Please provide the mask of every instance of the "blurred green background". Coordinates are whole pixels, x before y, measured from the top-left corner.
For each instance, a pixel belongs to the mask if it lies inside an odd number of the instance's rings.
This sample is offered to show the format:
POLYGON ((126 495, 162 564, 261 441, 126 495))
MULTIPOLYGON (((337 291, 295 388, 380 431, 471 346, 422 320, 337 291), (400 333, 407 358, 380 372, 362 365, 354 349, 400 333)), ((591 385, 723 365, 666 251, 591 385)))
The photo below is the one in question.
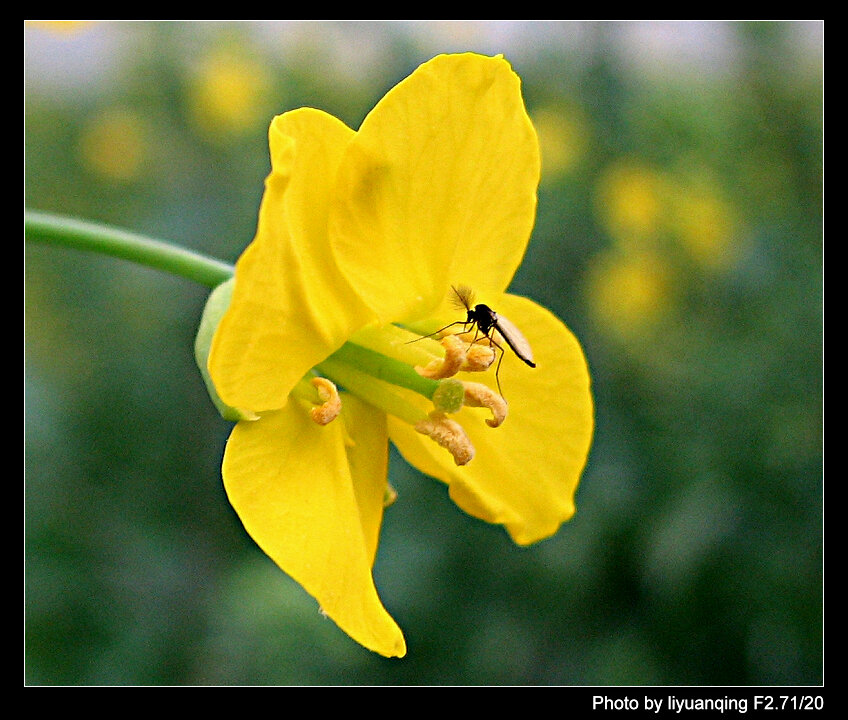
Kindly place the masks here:
POLYGON ((504 532, 462 514, 439 485, 391 456, 391 480, 400 497, 386 516, 375 574, 381 597, 406 634, 410 654, 390 661, 365 651, 320 615, 314 601, 255 548, 224 497, 219 465, 230 426, 216 414, 193 362, 192 342, 207 290, 183 280, 113 259, 39 245, 25 245, 25 682, 32 684, 817 684, 822 682, 823 536, 823 277, 822 212, 823 26, 819 23, 558 23, 554 22, 166 23, 25 24, 25 199, 28 207, 115 224, 233 262, 252 237, 268 162, 267 127, 272 115, 307 104, 326 110, 355 128, 385 91, 435 53, 469 50, 505 54, 522 78, 526 102, 541 137, 544 167, 537 223, 525 262, 511 287, 556 311, 583 341, 593 376, 598 428, 573 519, 553 538, 525 550, 513 546, 504 532))

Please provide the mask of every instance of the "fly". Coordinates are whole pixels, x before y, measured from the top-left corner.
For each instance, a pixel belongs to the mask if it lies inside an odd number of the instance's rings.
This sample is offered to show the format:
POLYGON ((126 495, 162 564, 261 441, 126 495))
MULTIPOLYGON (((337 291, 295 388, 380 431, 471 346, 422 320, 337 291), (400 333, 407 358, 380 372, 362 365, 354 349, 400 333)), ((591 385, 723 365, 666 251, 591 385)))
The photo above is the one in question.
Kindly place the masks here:
POLYGON ((518 328, 504 316, 497 313, 487 305, 480 303, 474 304, 474 290, 461 284, 459 287, 451 286, 454 294, 452 299, 455 306, 466 311, 466 320, 451 323, 432 334, 435 335, 455 325, 463 325, 463 334, 475 329, 475 335, 472 344, 476 342, 480 334, 488 340, 492 346, 498 348, 501 352, 496 369, 496 380, 499 392, 502 395, 499 377, 500 366, 505 352, 503 346, 494 338, 493 331, 497 332, 519 359, 532 368, 536 367, 530 345, 518 328))

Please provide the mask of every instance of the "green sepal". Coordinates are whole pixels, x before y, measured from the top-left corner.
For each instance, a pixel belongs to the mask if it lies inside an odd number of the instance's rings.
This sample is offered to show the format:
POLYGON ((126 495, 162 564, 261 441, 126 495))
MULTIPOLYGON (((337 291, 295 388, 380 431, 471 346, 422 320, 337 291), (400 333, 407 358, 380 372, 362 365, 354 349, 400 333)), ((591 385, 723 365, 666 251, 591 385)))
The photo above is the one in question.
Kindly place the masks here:
POLYGON ((235 278, 231 278, 213 289, 206 302, 195 341, 195 359, 211 399, 223 418, 229 421, 236 422, 243 420, 254 420, 258 417, 252 413, 228 406, 220 398, 216 390, 208 369, 208 360, 213 337, 220 321, 230 304, 235 278))

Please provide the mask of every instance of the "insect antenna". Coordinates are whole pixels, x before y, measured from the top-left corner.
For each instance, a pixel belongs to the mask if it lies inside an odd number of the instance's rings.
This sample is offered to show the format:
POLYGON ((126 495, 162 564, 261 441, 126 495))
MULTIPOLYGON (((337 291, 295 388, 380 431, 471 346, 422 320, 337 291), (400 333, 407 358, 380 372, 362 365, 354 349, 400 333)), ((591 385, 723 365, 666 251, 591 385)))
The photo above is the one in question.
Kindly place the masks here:
MULTIPOLYGON (((452 286, 453 293, 450 297, 451 304, 456 308, 460 310, 464 310, 468 313, 473 313, 472 309, 474 298, 474 291, 469 287, 464 285, 452 286)), ((457 321, 449 324, 433 332, 410 341, 404 344, 410 344, 422 339, 436 336, 449 328, 459 325, 463 326, 463 333, 470 330, 469 325, 475 326, 476 322, 472 317, 463 321, 457 321)))
POLYGON ((474 305, 475 295, 474 290, 465 285, 453 286, 451 286, 454 294, 451 297, 451 302, 457 309, 462 310, 471 311, 474 305))

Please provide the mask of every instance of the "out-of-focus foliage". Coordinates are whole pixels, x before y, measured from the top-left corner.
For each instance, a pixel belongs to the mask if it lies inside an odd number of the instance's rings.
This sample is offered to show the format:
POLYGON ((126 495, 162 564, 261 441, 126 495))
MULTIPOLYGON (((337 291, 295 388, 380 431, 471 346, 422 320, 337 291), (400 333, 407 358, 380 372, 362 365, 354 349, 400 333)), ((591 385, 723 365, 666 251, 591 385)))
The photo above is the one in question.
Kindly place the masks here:
POLYGON ((379 658, 351 642, 251 542, 224 498, 219 463, 229 427, 215 412, 192 361, 192 341, 207 291, 182 280, 114 260, 48 247, 25 247, 25 679, 30 684, 811 684, 822 683, 822 401, 822 26, 804 23, 629 24, 505 23, 89 23, 67 28, 25 26, 26 206, 119 225, 233 261, 252 237, 268 161, 266 132, 272 115, 304 104, 326 109, 356 128, 375 100, 419 63, 442 51, 504 52, 519 74, 542 142, 544 170, 534 239, 512 289, 550 307, 576 331, 588 354, 597 402, 597 435, 573 520, 553 538, 526 550, 513 546, 503 532, 461 514, 440 485, 392 457, 391 480, 400 497, 387 513, 375 574, 382 598, 406 632, 410 655, 397 662, 379 658))

